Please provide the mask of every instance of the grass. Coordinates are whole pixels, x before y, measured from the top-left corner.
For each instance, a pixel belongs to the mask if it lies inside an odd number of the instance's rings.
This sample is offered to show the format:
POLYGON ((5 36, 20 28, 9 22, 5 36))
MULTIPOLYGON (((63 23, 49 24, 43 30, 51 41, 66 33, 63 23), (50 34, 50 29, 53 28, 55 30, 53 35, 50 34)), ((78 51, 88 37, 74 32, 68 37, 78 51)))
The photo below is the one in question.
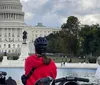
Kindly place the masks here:
MULTIPOLYGON (((70 59, 73 61, 70 63, 75 63, 84 62, 86 60, 84 59, 80 59, 75 57, 70 59)), ((49 57, 52 59, 57 63, 61 63, 62 62, 62 58, 60 57, 49 57)), ((69 59, 71 58, 63 58, 63 61, 69 62, 69 59)))

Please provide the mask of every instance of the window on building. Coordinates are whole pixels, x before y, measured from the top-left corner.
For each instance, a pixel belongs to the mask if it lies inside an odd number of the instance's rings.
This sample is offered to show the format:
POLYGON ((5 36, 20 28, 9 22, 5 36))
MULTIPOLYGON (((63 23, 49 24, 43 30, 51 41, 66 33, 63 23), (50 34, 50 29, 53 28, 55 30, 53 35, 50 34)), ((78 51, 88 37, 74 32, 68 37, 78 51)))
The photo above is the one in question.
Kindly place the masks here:
POLYGON ((11 14, 11 18, 13 18, 13 14, 11 14))
POLYGON ((13 33, 15 29, 13 27, 12 29, 13 33))
POLYGON ((19 48, 20 47, 19 43, 17 47, 19 48))
POLYGON ((9 38, 9 41, 11 41, 11 38, 9 38))
POLYGON ((4 47, 6 47, 6 44, 4 44, 4 47))
POLYGON ((20 41, 19 37, 18 40, 19 41, 20 41))
POLYGON ((0 38, 2 36, 0 32, 0 38))
POLYGON ((11 53, 10 49, 8 52, 11 53))
POLYGON ((7 18, 10 18, 8 16, 10 15, 7 14, 7 18))
POLYGON ((7 41, 7 38, 5 38, 5 41, 7 41))
POLYGON ((8 35, 10 38, 10 33, 8 35))
POLYGON ((14 50, 11 51, 14 52, 14 50))
POLYGON ((18 52, 18 50, 15 50, 15 52, 18 52))
POLYGON ((15 48, 15 44, 13 44, 14 49, 15 48))
POLYGON ((17 36, 18 37, 20 37, 19 33, 17 36))
POLYGON ((12 45, 8 44, 8 48, 11 48, 11 46, 12 45))
POLYGON ((36 37, 37 39, 37 34, 36 37))
POLYGON ((1 41, 2 41, 1 37, 0 40, 1 41))
POLYGON ((12 40, 14 43, 14 38, 12 40))
POLYGON ((14 37, 14 34, 12 34, 12 37, 14 37))

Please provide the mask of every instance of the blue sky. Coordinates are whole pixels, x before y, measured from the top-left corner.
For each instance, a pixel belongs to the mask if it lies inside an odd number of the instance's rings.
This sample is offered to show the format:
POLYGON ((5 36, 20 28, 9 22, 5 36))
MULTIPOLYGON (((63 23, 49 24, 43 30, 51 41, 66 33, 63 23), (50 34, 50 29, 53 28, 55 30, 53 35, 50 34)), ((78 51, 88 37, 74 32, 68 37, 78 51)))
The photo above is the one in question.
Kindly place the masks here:
POLYGON ((35 26, 38 22, 42 22, 45 26, 50 27, 59 27, 64 23, 65 23, 69 15, 70 16, 74 16, 78 17, 78 18, 82 25, 83 24, 89 24, 89 25, 93 24, 98 23, 100 24, 100 0, 20 0, 23 6, 23 10, 25 13, 25 22, 29 25, 35 26))

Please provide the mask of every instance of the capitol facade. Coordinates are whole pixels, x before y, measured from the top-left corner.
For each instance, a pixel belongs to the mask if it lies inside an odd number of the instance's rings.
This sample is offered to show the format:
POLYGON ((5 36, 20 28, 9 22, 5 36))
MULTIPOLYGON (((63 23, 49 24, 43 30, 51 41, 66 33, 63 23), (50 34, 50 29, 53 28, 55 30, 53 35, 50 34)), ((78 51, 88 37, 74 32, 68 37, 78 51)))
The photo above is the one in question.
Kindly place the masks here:
POLYGON ((0 53, 5 53, 3 52, 12 53, 19 53, 21 52, 21 48, 23 40, 22 38, 23 34, 23 31, 26 31, 27 33, 27 41, 29 48, 29 52, 32 53, 34 52, 33 43, 36 38, 40 36, 43 37, 49 35, 51 33, 55 33, 60 31, 60 29, 54 28, 48 28, 42 25, 42 23, 39 23, 35 26, 28 26, 24 21, 24 12, 22 10, 22 3, 21 5, 20 0, 0 0, 0 53))

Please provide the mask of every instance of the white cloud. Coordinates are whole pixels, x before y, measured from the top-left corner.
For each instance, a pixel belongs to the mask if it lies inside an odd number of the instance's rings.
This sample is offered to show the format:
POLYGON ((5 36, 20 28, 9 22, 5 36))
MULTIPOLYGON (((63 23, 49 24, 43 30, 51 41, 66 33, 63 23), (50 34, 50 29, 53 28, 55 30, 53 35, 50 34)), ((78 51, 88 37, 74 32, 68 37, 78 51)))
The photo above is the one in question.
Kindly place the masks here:
POLYGON ((61 23, 66 23, 67 19, 68 18, 61 18, 60 24, 61 23))
POLYGON ((76 15, 80 21, 82 25, 83 24, 87 24, 91 25, 94 24, 98 24, 96 23, 100 24, 100 14, 89 14, 91 15, 79 16, 81 15, 76 15))
POLYGON ((20 0, 21 2, 24 1, 22 2, 27 2, 31 0, 20 0))
POLYGON ((57 26, 61 23, 59 22, 61 18, 55 14, 50 15, 52 14, 48 14, 42 17, 42 22, 44 22, 44 24, 49 25, 47 26, 52 27, 54 24, 54 26, 59 27, 57 26), (51 26, 51 25, 52 25, 52 26, 51 26))
POLYGON ((100 4, 99 6, 100 0, 21 0, 21 4, 22 3, 24 8, 23 9, 26 14, 25 15, 25 20, 30 23, 31 22, 33 24, 39 22, 45 23, 46 26, 50 26, 51 25, 52 27, 61 26, 62 24, 62 23, 66 22, 68 16, 74 16, 78 17, 81 22, 81 23, 86 24, 100 23, 100 19, 99 21, 100 15, 99 17, 100 11, 100 4))
POLYGON ((95 6, 93 0, 86 0, 88 1, 84 0, 81 0, 80 6, 84 9, 83 10, 89 9, 92 8, 96 7, 95 6))
POLYGON ((26 13, 25 14, 25 19, 28 20, 33 19, 34 15, 34 14, 28 12, 26 13))

